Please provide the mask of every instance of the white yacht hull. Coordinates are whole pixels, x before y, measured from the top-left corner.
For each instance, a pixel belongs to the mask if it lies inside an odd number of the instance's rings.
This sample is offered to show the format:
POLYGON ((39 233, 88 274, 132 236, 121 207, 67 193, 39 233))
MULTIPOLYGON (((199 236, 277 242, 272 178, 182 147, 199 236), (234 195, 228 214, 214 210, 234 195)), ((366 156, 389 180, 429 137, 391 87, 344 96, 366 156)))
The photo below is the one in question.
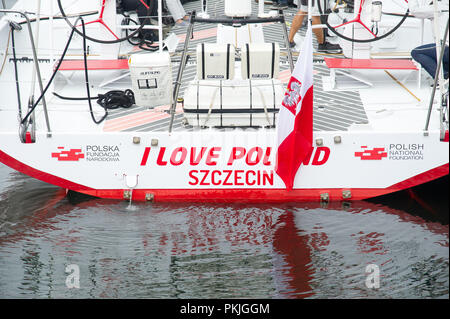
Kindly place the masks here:
MULTIPOLYGON (((45 118, 44 105, 40 104, 35 111, 36 139, 34 143, 21 143, 19 136, 18 112, 26 115, 29 96, 37 98, 41 91, 33 77, 34 67, 27 29, 14 31, 16 55, 13 59, 10 19, 24 22, 23 17, 10 13, 0 20, 0 51, 3 65, 0 74, 0 161, 16 170, 45 182, 78 192, 105 198, 157 201, 279 202, 360 200, 406 189, 449 174, 448 129, 442 142, 441 134, 445 131, 438 98, 429 113, 430 85, 421 83, 421 73, 409 70, 393 70, 390 78, 381 70, 351 70, 351 80, 361 78, 371 82, 370 87, 336 89, 330 86, 330 72, 324 63, 314 63, 314 146, 296 175, 293 189, 288 191, 276 171, 276 128, 201 128, 184 126, 181 104, 176 111, 176 129, 169 133, 169 106, 152 108, 134 106, 129 109, 111 111, 108 118, 99 125, 92 123, 87 102, 58 99, 50 93, 55 92, 66 97, 87 97, 81 36, 76 35, 66 58, 79 63, 77 68, 60 69, 46 96, 49 125, 45 118), (21 98, 16 95, 15 70, 19 72, 21 98), (429 130, 424 134, 426 114, 430 115, 429 130)), ((56 1, 43 1, 40 30, 33 23, 34 33, 38 35, 37 48, 43 84, 47 83, 71 30, 63 19, 57 19, 56 1)), ((128 90, 131 86, 127 67, 114 69, 89 69, 91 97, 113 89, 128 90)), ((140 49, 125 44, 109 46, 89 42, 89 60, 121 62, 140 49)), ((268 41, 282 43, 278 23, 266 23, 258 26, 268 41)), ((193 32, 193 40, 211 42, 224 31, 215 26, 193 32)), ((285 60, 280 66, 279 82, 286 85, 290 76, 289 65, 285 60)), ((398 38, 396 50, 408 53, 416 43, 398 38)), ((182 84, 194 80, 196 67, 188 62, 182 84)), ((88 24, 87 33, 99 37, 109 33, 95 24, 88 24)), ((100 0, 85 7, 76 2, 75 11, 81 14, 99 7, 100 0)), ((416 20, 408 20, 412 35, 427 29, 416 20)), ((14 9, 37 11, 37 2, 30 8, 30 1, 19 1, 14 9)), ((106 10, 113 26, 115 17, 120 22, 123 17, 115 16, 115 1, 106 1, 113 6, 106 10)), ((104 110, 93 101, 93 112, 97 119, 104 115, 104 110)), ((186 40, 186 31, 178 29, 176 38, 183 44, 186 40)), ((385 57, 393 53, 381 48, 373 58, 385 57)), ((239 108, 248 105, 231 95, 239 108)), ((87 15, 86 22, 95 21, 97 14, 87 15)))
POLYGON ((140 133, 54 134, 50 139, 44 134, 38 135, 36 143, 20 143, 17 133, 1 134, 0 161, 21 172, 43 181, 71 190, 99 197, 123 199, 161 201, 195 201, 260 202, 359 200, 401 190, 436 179, 449 173, 448 142, 439 141, 439 132, 432 132, 427 136, 418 132, 393 133, 355 132, 317 132, 314 139, 321 144, 314 147, 310 157, 301 167, 296 176, 293 190, 287 191, 283 182, 274 171, 276 150, 274 131, 244 132, 206 132, 181 133, 147 132, 140 133))

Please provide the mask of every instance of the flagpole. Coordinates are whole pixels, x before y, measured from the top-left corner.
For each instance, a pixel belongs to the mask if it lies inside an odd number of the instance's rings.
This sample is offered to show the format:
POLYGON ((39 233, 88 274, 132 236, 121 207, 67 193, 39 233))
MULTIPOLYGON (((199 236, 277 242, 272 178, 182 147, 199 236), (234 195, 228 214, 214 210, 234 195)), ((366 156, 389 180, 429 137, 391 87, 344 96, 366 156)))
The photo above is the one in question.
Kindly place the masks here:
POLYGON ((312 33, 312 1, 322 1, 320 0, 308 0, 308 24, 307 28, 308 26, 307 32, 308 32, 310 28, 312 33))
POLYGON ((308 27, 312 25, 312 1, 320 1, 318 0, 308 0, 308 20, 309 24, 308 27))
POLYGON ((296 175, 302 164, 305 164, 305 159, 308 163, 310 154, 313 144, 313 57, 312 30, 310 22, 301 48, 301 52, 295 66, 288 84, 285 95, 280 107, 279 111, 277 127, 277 151, 275 169, 276 173, 284 183, 288 191, 293 189, 296 175))

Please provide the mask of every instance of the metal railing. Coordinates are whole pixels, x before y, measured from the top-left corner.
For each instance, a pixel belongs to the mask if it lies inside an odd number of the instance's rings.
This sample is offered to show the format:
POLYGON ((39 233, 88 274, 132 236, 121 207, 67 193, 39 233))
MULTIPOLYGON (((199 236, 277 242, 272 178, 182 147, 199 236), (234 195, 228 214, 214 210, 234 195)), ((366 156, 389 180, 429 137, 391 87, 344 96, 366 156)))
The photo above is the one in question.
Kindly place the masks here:
MULTIPOLYGON (((34 66, 35 73, 37 77, 38 82, 41 94, 43 94, 44 90, 42 80, 41 73, 38 61, 37 52, 30 20, 28 15, 31 13, 17 10, 12 10, 0 9, 0 12, 7 13, 15 13, 20 15, 25 18, 27 26, 30 42, 32 50, 34 66)), ((51 132, 48 114, 47 106, 46 101, 44 95, 42 101, 46 122, 48 135, 52 133, 51 132)), ((22 134, 26 134, 26 130, 21 131, 22 134)), ((25 141, 25 136, 21 136, 22 140, 25 141)))
MULTIPOLYGON (((428 136, 428 131, 434 99, 436 92, 440 76, 440 70, 441 72, 445 48, 445 39, 447 38, 449 29, 449 19, 447 19, 447 22, 444 36, 441 41, 442 45, 441 45, 439 57, 437 61, 437 65, 432 92, 430 98, 428 110, 427 117, 424 130, 424 134, 428 136)), ((439 100, 440 106, 440 123, 441 137, 442 135, 442 131, 445 130, 445 125, 444 127, 445 122, 443 110, 442 99, 443 81, 439 81, 441 82, 439 86, 440 96, 439 100)), ((447 107, 447 124, 448 126, 448 113, 449 111, 447 107)))
POLYGON ((277 16, 267 17, 257 17, 233 18, 229 17, 215 18, 202 18, 197 16, 195 11, 192 12, 190 16, 189 24, 185 39, 181 60, 178 70, 177 77, 173 94, 173 99, 172 104, 169 110, 170 118, 168 132, 172 132, 178 97, 180 87, 184 69, 187 61, 187 57, 188 47, 193 34, 194 23, 218 23, 231 26, 239 26, 247 24, 257 24, 262 23, 277 22, 281 23, 283 30, 283 34, 285 41, 285 45, 287 49, 288 60, 291 72, 293 71, 294 65, 292 53, 289 45, 288 34, 283 10, 279 10, 277 16))

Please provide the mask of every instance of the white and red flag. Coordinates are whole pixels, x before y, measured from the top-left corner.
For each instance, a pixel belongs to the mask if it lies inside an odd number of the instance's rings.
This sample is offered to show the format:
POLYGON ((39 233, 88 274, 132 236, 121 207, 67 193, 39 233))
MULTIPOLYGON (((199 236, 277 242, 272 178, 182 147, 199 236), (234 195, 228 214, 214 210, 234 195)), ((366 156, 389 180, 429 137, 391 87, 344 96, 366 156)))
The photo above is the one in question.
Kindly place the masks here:
POLYGON ((278 146, 275 171, 285 183, 287 189, 292 189, 296 174, 301 164, 308 155, 312 146, 313 134, 313 58, 312 29, 309 22, 307 32, 297 61, 291 77, 278 115, 277 134, 277 140, 278 146))

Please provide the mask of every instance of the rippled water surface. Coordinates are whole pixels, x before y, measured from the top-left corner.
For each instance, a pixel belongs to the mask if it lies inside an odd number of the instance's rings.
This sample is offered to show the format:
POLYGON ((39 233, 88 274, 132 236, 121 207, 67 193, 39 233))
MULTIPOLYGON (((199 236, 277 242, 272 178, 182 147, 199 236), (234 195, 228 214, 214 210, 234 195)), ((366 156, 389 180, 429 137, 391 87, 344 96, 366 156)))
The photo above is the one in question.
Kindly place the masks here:
MULTIPOLYGON (((392 196, 385 202, 332 203, 325 205, 310 203, 272 206, 132 203, 67 196, 63 190, 27 177, 0 164, 0 298, 449 298, 449 257, 448 198, 433 188, 431 198, 423 199, 418 191, 392 196), (80 270, 80 289, 66 288, 66 266, 77 264, 80 270), (375 264, 380 270, 380 287, 372 290, 366 286, 366 266, 375 264)), ((448 187, 448 182, 431 187, 448 187)))
MULTIPOLYGON (((185 204, 177 205, 132 203, 94 199, 80 199, 75 196, 67 196, 63 190, 27 177, 0 164, 0 298, 449 298, 449 284, 448 180, 420 189, 391 196, 381 200, 349 203, 333 203, 325 206, 314 203, 271 206, 185 204), (76 264, 80 270, 80 289, 66 288, 66 266, 76 264), (380 288, 374 289, 366 287, 367 265, 376 265, 380 272, 380 288)), ((6 0, 7 7, 11 6, 14 0, 6 0)))

